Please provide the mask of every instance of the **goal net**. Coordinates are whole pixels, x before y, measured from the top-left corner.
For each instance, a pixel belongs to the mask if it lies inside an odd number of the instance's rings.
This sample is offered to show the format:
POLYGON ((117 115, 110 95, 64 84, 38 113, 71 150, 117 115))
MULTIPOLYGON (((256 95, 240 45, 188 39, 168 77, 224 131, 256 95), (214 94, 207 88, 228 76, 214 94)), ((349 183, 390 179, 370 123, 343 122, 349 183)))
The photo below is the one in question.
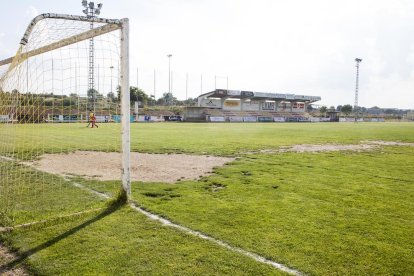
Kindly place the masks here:
POLYGON ((117 20, 54 14, 43 14, 33 19, 25 33, 15 56, 0 61, 0 227, 8 227, 47 220, 82 212, 104 208, 106 203, 98 194, 90 191, 112 190, 115 197, 118 192, 126 196, 129 192, 129 125, 130 119, 128 69, 128 19, 117 20))

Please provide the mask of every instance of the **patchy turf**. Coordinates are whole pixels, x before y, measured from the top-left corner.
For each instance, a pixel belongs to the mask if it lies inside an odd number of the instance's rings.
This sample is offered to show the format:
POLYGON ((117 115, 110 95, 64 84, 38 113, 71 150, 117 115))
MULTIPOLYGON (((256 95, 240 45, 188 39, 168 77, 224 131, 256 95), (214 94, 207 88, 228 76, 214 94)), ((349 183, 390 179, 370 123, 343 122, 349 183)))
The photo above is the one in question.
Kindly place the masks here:
MULTIPOLYGON (((414 242, 414 181, 411 174, 414 169, 414 147, 385 147, 369 152, 289 153, 248 155, 236 161, 230 166, 216 170, 216 174, 199 182, 187 181, 176 185, 134 183, 133 196, 142 206, 175 222, 205 233, 234 245, 267 257, 310 274, 352 274, 385 274, 409 275, 414 273, 414 242)), ((88 184, 97 189, 110 190, 104 183, 94 182, 88 184)))
MULTIPOLYGON (((348 151, 336 152, 243 154, 264 149, 279 150, 281 146, 292 146, 298 144, 359 144, 362 140, 414 143, 414 124, 402 123, 374 123, 370 124, 132 124, 132 148, 141 152, 210 154, 240 156, 228 166, 214 169, 214 174, 197 181, 182 181, 176 184, 134 182, 133 187, 133 198, 144 208, 192 229, 200 231, 234 246, 245 249, 309 274, 380 274, 407 275, 414 274, 414 216, 414 184, 412 178, 414 167, 414 148, 406 145, 381 145, 371 151, 354 152, 348 151)), ((44 219, 52 221, 0 235, 0 239, 6 246, 17 250, 19 261, 6 263, 3 267, 24 264, 35 274, 169 274, 191 275, 204 274, 279 274, 275 269, 201 239, 196 238, 149 220, 127 207, 98 211, 68 218, 53 219, 60 215, 106 207, 106 202, 72 185, 77 182, 115 197, 119 190, 120 181, 102 181, 77 178, 67 181, 58 176, 45 173, 3 159, 0 163, 0 225, 13 225, 44 219)), ((1 142, 1 154, 23 160, 35 159, 44 153, 58 153, 78 150, 119 151, 118 126, 113 124, 103 125, 97 130, 86 129, 81 125, 15 125, 10 132, 0 126, 1 142), (15 140, 3 138, 14 133, 15 140)))

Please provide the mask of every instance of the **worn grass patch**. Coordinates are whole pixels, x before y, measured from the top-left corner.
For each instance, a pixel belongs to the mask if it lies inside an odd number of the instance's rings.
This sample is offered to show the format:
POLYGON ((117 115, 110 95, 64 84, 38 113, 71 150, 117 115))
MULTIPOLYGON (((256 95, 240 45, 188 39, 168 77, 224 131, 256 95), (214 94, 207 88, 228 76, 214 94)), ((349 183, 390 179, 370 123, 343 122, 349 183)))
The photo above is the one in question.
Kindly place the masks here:
POLYGON ((148 194, 162 193, 168 185, 135 183, 133 197, 148 209, 172 220, 240 247, 257 253, 310 274, 329 275, 335 274, 410 275, 414 273, 414 181, 411 176, 414 169, 414 149, 410 147, 388 147, 374 152, 358 153, 353 152, 339 153, 308 153, 304 154, 290 153, 270 155, 266 154, 245 157, 235 162, 232 166, 217 170, 216 175, 206 178, 200 182, 184 182, 178 185, 173 185, 174 193, 180 194, 179 198, 166 201, 161 197, 147 197, 148 194))
MULTIPOLYGON (((185 226, 306 273, 328 275, 336 274, 355 275, 414 275, 414 184, 412 178, 414 167, 414 147, 384 146, 369 152, 349 152, 250 154, 245 153, 298 144, 356 144, 363 140, 414 142, 414 123, 364 123, 359 124, 132 124, 132 150, 155 153, 187 153, 238 156, 235 161, 223 168, 214 168, 214 174, 197 181, 182 181, 176 184, 134 182, 133 187, 133 198, 144 208, 185 226)), ((0 164, 0 224, 8 226, 45 219, 52 222, 1 234, 0 240, 10 248, 17 250, 20 261, 8 265, 27 264, 30 271, 41 275, 124 274, 202 275, 219 274, 279 274, 276 270, 211 243, 163 226, 124 206, 115 208, 96 196, 73 186, 74 181, 115 197, 119 194, 120 181, 86 180, 76 176, 69 182, 58 176, 40 172, 4 159, 0 164), (102 208, 102 210, 66 219, 52 220, 61 215, 102 208)), ((99 129, 90 130, 79 124, 65 124, 45 125, 11 125, 11 130, 0 125, 1 145, 0 155, 9 156, 19 160, 32 160, 44 153, 58 153, 78 150, 119 151, 118 124, 101 124, 99 129)))

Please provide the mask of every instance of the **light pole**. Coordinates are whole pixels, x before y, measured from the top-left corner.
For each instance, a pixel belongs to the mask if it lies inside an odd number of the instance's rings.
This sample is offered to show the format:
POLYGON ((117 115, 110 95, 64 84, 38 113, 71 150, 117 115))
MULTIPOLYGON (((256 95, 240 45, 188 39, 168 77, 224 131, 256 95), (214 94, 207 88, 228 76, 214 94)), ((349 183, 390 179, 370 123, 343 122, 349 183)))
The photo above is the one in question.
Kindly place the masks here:
POLYGON ((358 115, 358 99, 359 81, 359 65, 361 61, 362 63, 362 59, 358 58, 355 58, 356 64, 356 81, 355 96, 354 107, 354 111, 356 116, 355 117, 355 121, 357 121, 358 115))
POLYGON ((110 92, 113 93, 113 84, 112 86, 113 72, 114 66, 110 66, 111 74, 111 85, 110 92))
MULTIPOLYGON (((95 100, 96 95, 94 87, 94 39, 90 37, 89 44, 89 72, 88 87, 88 91, 92 92, 91 98, 89 102, 89 109, 93 109, 95 113, 95 100)), ((84 8, 83 13, 89 18, 94 18, 101 13, 100 12, 103 4, 99 3, 96 9, 94 2, 88 2, 87 0, 83 0, 82 5, 85 9, 84 8)), ((92 30, 94 27, 94 23, 90 21, 90 29, 92 30)), ((87 98, 90 98, 89 94, 87 98)))
POLYGON ((171 60, 172 54, 168 54, 167 56, 169 60, 169 71, 168 69, 169 75, 169 85, 168 83, 169 89, 168 91, 171 95, 171 60))

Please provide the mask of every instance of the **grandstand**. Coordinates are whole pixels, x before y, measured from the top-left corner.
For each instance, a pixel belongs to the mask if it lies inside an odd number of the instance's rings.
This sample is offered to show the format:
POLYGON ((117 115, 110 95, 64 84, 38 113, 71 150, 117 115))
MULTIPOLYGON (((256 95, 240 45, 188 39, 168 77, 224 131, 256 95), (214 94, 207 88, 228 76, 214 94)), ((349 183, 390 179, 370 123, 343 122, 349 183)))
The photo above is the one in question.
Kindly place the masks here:
POLYGON ((198 121, 203 122, 207 121, 214 122, 222 122, 226 121, 235 122, 274 122, 297 121, 309 121, 309 116, 306 111, 309 104, 322 100, 320 96, 310 96, 290 94, 270 93, 246 91, 234 90, 217 89, 213 91, 203 94, 198 97, 198 107, 187 107, 184 116, 184 121, 198 121))

